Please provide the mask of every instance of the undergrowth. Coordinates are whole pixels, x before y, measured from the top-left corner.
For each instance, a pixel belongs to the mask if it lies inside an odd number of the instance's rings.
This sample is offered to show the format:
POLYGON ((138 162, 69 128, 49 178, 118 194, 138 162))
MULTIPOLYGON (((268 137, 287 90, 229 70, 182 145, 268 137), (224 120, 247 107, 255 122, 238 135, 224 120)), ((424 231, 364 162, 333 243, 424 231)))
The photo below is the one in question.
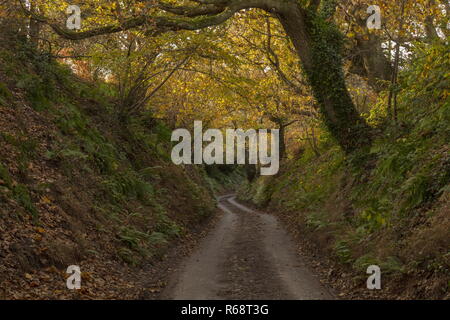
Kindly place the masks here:
MULTIPOLYGON (((327 242, 318 244, 324 250, 335 256, 338 261, 360 272, 370 264, 377 264, 388 274, 416 273, 417 268, 434 272, 441 277, 449 277, 449 256, 450 240, 447 234, 439 230, 450 228, 448 211, 450 171, 450 151, 448 143, 450 139, 450 110, 449 89, 450 51, 447 44, 437 44, 430 47, 425 47, 415 52, 409 69, 402 72, 399 96, 399 116, 396 122, 387 117, 385 94, 380 95, 380 100, 367 116, 368 121, 378 133, 369 154, 358 152, 346 157, 326 133, 321 135, 319 158, 307 145, 301 154, 288 162, 282 172, 275 178, 260 177, 255 183, 245 185, 243 197, 261 206, 268 205, 275 210, 285 212, 290 222, 307 231, 313 239, 319 239, 323 235, 332 235, 332 239, 325 237, 327 242), (417 248, 426 244, 426 248, 417 248)), ((442 290, 448 293, 448 287, 442 290)))
MULTIPOLYGON (((160 254, 169 242, 183 235, 186 225, 192 221, 198 222, 209 217, 214 210, 211 190, 207 190, 206 175, 198 174, 202 181, 193 178, 193 174, 184 172, 184 168, 173 166, 170 160, 171 130, 164 123, 153 119, 150 111, 124 120, 118 119, 115 104, 117 94, 111 85, 105 83, 91 84, 74 76, 69 67, 56 62, 44 53, 36 51, 25 41, 15 39, 6 47, 0 49, 0 66, 7 82, 0 82, 0 107, 15 109, 29 106, 38 115, 46 119, 51 142, 43 144, 34 137, 34 133, 25 123, 17 125, 24 127, 21 131, 7 132, 0 131, 0 142, 12 147, 16 152, 0 164, 0 197, 3 203, 14 201, 30 215, 37 226, 40 222, 39 216, 44 204, 50 203, 47 193, 57 188, 58 183, 66 190, 63 195, 52 195, 58 203, 58 196, 70 204, 65 206, 72 211, 79 206, 74 204, 80 201, 93 213, 89 222, 95 224, 98 231, 106 235, 112 234, 117 257, 128 263, 135 265, 160 254), (40 185, 30 177, 30 170, 36 162, 43 163, 60 173, 64 178, 44 186, 40 185), (175 183, 184 187, 182 195, 172 192, 161 192, 166 188, 176 188, 175 184, 162 186, 162 174, 184 177, 175 183), (173 203, 181 203, 196 214, 186 217, 183 212, 173 212, 173 203), (17 162, 18 170, 12 175, 8 167, 17 162), (81 200, 70 194, 74 190, 83 195, 81 200), (24 98, 23 102, 16 98, 14 92, 24 98)), ((68 212, 77 219, 78 212, 68 212)))

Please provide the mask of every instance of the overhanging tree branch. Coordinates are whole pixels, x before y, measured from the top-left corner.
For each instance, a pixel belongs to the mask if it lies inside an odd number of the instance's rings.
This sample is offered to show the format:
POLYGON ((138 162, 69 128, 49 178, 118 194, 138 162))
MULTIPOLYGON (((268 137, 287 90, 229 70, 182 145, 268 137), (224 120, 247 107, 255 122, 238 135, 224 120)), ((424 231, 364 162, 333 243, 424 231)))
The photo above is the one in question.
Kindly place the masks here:
POLYGON ((250 0, 242 1, 238 0, 218 1, 193 1, 201 4, 197 7, 174 7, 160 1, 158 6, 161 11, 165 11, 174 16, 152 15, 143 15, 136 17, 131 17, 118 23, 79 32, 70 30, 53 21, 48 17, 31 12, 23 3, 22 0, 16 0, 20 2, 25 13, 33 19, 39 22, 49 25, 57 34, 66 39, 71 40, 81 40, 101 35, 116 33, 144 26, 148 26, 154 29, 158 32, 162 32, 184 30, 196 30, 218 25, 223 23, 229 19, 237 12, 245 9, 254 8, 259 8, 267 10, 271 10, 280 6, 280 2, 276 0, 250 0))

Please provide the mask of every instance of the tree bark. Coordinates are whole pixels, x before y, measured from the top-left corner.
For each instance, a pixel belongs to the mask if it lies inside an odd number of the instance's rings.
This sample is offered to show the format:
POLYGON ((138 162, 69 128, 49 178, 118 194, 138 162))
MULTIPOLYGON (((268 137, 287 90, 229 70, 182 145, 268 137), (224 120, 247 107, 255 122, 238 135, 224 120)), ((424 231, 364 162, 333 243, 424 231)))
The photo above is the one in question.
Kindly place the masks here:
POLYGON ((286 149, 285 132, 286 127, 283 123, 279 123, 279 132, 280 138, 279 140, 280 144, 279 151, 280 159, 284 159, 286 155, 286 149))
POLYGON ((323 119, 331 133, 345 152, 349 153, 369 145, 371 141, 370 128, 357 111, 347 89, 343 73, 341 53, 341 35, 331 22, 325 21, 316 13, 309 13, 297 7, 278 16, 286 32, 293 42, 307 76, 315 97, 318 102, 323 119))
POLYGON ((381 85, 379 80, 389 81, 392 73, 392 66, 390 61, 383 51, 381 38, 374 34, 367 34, 368 39, 364 39, 363 37, 357 37, 357 43, 352 52, 360 59, 361 65, 363 72, 358 74, 368 77, 369 84, 378 92, 386 88, 386 86, 381 85))

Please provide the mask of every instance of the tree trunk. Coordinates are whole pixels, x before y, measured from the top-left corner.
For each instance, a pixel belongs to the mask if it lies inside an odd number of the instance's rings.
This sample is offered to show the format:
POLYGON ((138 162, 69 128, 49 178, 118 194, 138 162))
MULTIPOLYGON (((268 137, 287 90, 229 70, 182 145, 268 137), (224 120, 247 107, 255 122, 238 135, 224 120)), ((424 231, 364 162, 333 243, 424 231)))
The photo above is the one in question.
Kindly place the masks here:
POLYGON ((280 146, 279 151, 280 159, 284 159, 286 154, 286 150, 285 131, 286 127, 281 121, 279 124, 279 131, 280 139, 279 137, 280 146))
POLYGON ((381 85, 379 80, 389 81, 392 73, 392 67, 389 60, 383 51, 381 38, 374 34, 367 34, 368 38, 367 40, 362 37, 357 37, 357 44, 354 49, 354 51, 361 60, 365 75, 369 78, 369 83, 375 90, 380 91, 387 88, 385 85, 381 85))
MULTIPOLYGON (((29 31, 30 43, 31 43, 33 47, 37 48, 38 47, 40 31, 41 27, 41 23, 36 20, 32 18, 30 18, 29 27, 29 31)), ((34 13, 38 13, 38 8, 35 2, 36 1, 32 1, 30 5, 30 11, 34 13)))
MULTIPOLYGON (((432 42, 437 39, 439 39, 439 36, 436 29, 434 25, 434 18, 435 18, 433 14, 431 14, 426 16, 424 24, 425 24, 425 29, 427 40, 427 41, 432 42)), ((435 1, 434 0, 430 0, 428 3, 427 9, 432 10, 435 5, 435 1)))
POLYGON ((291 39, 299 56, 320 109, 321 114, 328 128, 333 136, 347 154, 371 144, 370 128, 359 114, 356 109, 349 93, 344 79, 341 54, 342 44, 342 36, 335 26, 314 13, 308 13, 300 8, 293 9, 278 16, 287 34, 291 39))

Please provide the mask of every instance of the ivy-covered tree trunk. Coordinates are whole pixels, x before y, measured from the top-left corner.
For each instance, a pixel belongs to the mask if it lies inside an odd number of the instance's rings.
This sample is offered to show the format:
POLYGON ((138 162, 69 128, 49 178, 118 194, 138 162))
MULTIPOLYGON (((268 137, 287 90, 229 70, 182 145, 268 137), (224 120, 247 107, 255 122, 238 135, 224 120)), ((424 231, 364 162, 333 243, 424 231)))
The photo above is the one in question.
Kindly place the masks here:
POLYGON ((306 11, 299 8, 279 15, 280 20, 286 32, 291 39, 301 60, 302 65, 319 106, 321 115, 331 133, 336 140, 347 154, 371 144, 370 128, 357 111, 347 89, 344 77, 341 54, 342 44, 342 36, 337 28, 318 13, 306 11))

